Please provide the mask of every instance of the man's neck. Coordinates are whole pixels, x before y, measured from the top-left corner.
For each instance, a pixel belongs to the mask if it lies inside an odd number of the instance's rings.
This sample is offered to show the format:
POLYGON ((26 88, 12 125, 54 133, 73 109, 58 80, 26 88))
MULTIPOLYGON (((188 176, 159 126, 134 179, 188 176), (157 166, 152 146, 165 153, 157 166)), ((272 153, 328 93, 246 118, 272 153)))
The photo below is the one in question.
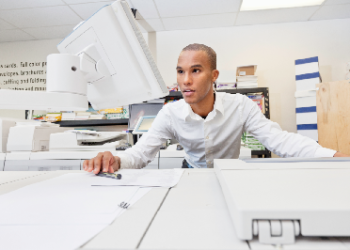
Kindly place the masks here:
POLYGON ((206 117, 213 109, 215 101, 215 95, 211 90, 204 99, 197 103, 193 104, 190 105, 194 113, 195 113, 202 117, 206 117))

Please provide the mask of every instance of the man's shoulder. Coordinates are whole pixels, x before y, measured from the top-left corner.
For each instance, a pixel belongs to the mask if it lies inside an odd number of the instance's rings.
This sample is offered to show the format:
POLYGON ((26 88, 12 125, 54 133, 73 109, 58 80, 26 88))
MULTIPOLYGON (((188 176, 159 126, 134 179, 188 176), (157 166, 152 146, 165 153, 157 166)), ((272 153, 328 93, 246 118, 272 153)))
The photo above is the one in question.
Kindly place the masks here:
POLYGON ((223 92, 219 92, 221 93, 218 93, 218 98, 220 98, 225 112, 229 112, 228 114, 231 112, 239 112, 246 111, 250 110, 253 105, 251 100, 245 95, 239 94, 240 93, 232 94, 223 92))
POLYGON ((246 96, 238 93, 234 94, 223 92, 217 92, 217 97, 221 99, 223 102, 232 104, 233 103, 241 103, 245 100, 246 96))
POLYGON ((185 103, 184 99, 180 99, 180 100, 169 103, 168 103, 165 105, 164 105, 163 109, 167 111, 169 111, 181 109, 185 106, 186 102, 185 103))

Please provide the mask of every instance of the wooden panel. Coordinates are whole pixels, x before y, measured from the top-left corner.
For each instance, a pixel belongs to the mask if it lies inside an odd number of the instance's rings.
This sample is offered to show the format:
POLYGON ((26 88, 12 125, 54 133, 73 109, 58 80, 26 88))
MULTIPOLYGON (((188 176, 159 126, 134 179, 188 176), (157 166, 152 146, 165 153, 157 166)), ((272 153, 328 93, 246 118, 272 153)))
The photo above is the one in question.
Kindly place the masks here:
POLYGON ((321 83, 318 85, 319 89, 316 96, 317 106, 317 118, 318 126, 319 144, 324 147, 336 150, 346 154, 350 154, 350 80, 341 81, 325 83, 321 83))

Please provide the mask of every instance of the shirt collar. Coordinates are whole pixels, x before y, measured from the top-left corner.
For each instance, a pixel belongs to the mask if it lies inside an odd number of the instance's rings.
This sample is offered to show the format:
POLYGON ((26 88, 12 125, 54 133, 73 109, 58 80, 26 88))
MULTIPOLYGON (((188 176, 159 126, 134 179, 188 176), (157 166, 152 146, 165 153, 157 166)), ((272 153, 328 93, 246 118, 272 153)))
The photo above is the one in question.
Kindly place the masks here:
MULTIPOLYGON (((189 119, 196 120, 201 120, 202 118, 198 115, 194 113, 191 107, 188 103, 185 102, 185 104, 183 108, 184 120, 185 121, 189 121, 189 119)), ((215 101, 213 111, 217 111, 222 114, 223 117, 224 115, 224 110, 223 101, 223 97, 224 93, 219 93, 215 92, 216 98, 215 96, 215 101)))

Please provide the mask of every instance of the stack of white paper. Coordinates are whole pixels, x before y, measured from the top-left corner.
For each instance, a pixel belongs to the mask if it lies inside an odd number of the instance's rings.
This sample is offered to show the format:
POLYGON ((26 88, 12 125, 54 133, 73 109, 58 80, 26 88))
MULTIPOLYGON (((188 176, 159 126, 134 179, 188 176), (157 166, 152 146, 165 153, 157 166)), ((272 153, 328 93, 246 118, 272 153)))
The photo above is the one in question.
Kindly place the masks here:
POLYGON ((184 169, 172 169, 158 170, 136 169, 122 169, 117 172, 122 175, 122 179, 119 180, 115 179, 100 177, 102 178, 94 178, 91 185, 100 186, 129 186, 152 187, 172 187, 176 185, 179 181, 183 173, 184 169))
POLYGON ((44 249, 76 249, 85 243, 105 228, 118 216, 126 210, 119 207, 120 203, 125 202, 131 205, 151 189, 139 187, 172 187, 177 184, 183 172, 183 169, 153 170, 125 169, 118 172, 124 176, 119 180, 96 176, 91 173, 80 174, 76 173, 68 174, 52 179, 34 184, 0 196, 0 249, 33 249, 37 250, 44 249))
POLYGON ((93 178, 102 178, 90 174, 69 174, 28 186, 7 194, 0 196, 0 233, 1 237, 0 244, 0 249, 75 249, 83 244, 107 226, 119 215, 125 210, 118 206, 122 202, 129 202, 138 191, 139 187, 112 187, 114 186, 101 187, 91 186, 93 178), (18 240, 18 235, 21 235, 21 241, 18 240))

